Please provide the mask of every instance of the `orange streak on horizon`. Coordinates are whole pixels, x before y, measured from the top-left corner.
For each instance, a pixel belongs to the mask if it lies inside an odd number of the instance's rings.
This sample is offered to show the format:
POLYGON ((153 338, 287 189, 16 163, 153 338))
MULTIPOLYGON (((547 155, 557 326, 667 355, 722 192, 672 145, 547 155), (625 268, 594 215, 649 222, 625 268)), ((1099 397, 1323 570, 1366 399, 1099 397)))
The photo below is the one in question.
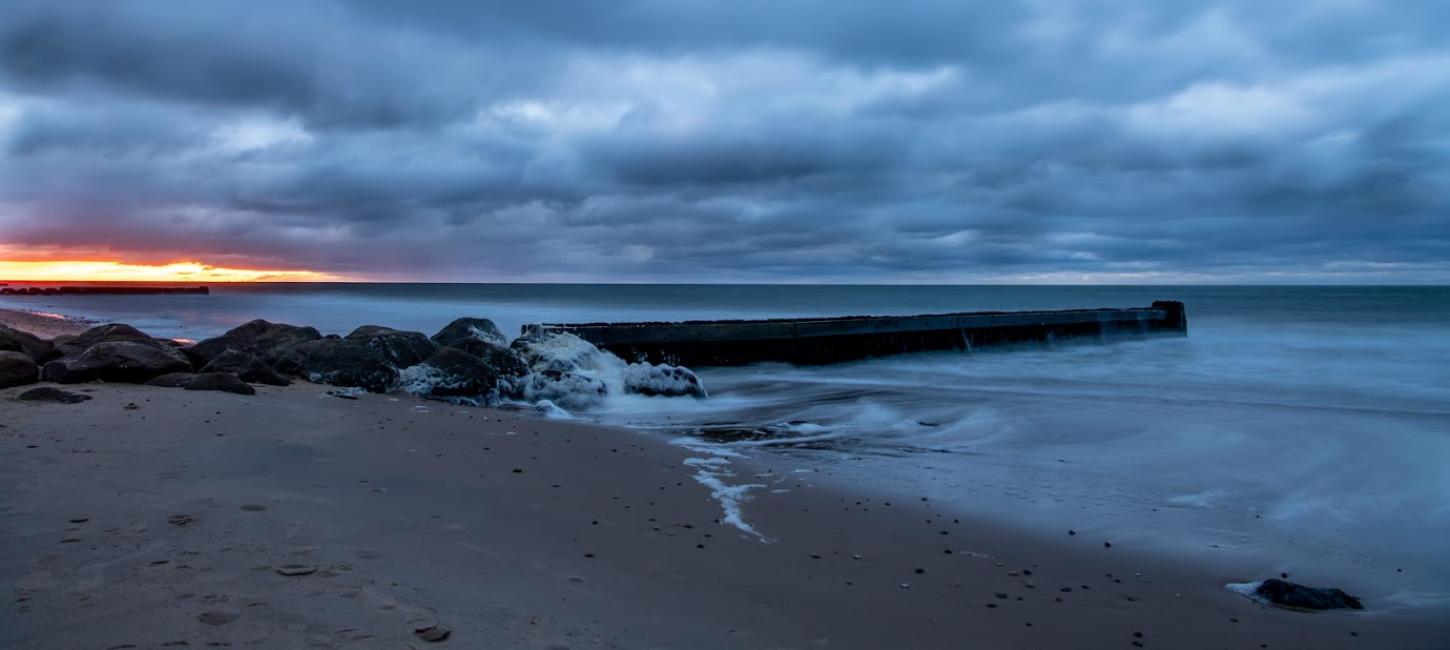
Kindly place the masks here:
POLYGON ((0 260, 0 280, 23 282, 83 282, 87 281, 124 282, 183 282, 187 283, 208 282, 214 283, 271 281, 282 282, 330 281, 343 279, 336 275, 317 271, 286 269, 252 269, 212 266, 194 262, 182 262, 152 265, 110 261, 8 261, 0 260))

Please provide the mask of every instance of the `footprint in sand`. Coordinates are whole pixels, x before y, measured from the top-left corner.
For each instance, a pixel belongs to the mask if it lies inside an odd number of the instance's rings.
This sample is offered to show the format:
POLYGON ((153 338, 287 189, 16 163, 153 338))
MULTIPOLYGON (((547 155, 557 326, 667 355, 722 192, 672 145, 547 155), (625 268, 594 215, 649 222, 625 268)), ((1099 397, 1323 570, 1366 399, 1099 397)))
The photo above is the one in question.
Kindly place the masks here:
POLYGON ((214 610, 201 613, 197 618, 198 621, 204 624, 216 626, 228 624, 234 621, 238 618, 237 614, 232 612, 219 610, 214 610))

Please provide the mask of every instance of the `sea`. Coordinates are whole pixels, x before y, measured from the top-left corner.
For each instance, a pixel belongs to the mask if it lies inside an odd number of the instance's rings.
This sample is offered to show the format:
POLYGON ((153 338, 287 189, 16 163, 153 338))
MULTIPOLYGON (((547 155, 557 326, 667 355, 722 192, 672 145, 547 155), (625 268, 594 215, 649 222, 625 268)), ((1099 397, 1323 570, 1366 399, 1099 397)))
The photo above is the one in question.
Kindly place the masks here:
POLYGON ((1353 586, 1391 607, 1450 606, 1450 287, 1208 286, 952 286, 401 284, 213 284, 211 295, 4 297, 0 306, 137 325, 153 335, 200 340, 253 318, 313 326, 340 335, 363 323, 433 332, 457 316, 488 317, 510 334, 529 323, 706 319, 1138 306, 1163 298, 1186 302, 1189 336, 1000 350, 921 353, 810 368, 778 364, 696 369, 711 397, 701 400, 620 396, 595 411, 566 416, 637 429, 710 454, 708 477, 748 522, 750 491, 787 489, 804 479, 905 498, 925 497, 968 514, 1047 534, 1114 541, 1114 547, 1185 556, 1254 575, 1224 575, 1227 582, 1287 573, 1353 586), (740 475, 720 467, 739 456, 776 469, 764 475, 740 475))

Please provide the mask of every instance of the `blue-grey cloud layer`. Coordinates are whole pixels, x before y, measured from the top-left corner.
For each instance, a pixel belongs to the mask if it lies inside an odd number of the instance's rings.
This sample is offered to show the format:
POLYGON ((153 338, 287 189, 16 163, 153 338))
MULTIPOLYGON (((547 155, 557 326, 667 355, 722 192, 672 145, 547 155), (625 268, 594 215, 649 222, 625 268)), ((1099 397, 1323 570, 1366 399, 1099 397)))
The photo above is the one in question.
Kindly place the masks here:
POLYGON ((194 252, 215 263, 299 266, 388 278, 923 281, 1031 280, 1450 281, 1450 10, 1445 2, 1193 3, 1085 2, 503 2, 48 2, 5 2, 0 12, 0 244, 50 254, 105 246, 147 260, 194 252))

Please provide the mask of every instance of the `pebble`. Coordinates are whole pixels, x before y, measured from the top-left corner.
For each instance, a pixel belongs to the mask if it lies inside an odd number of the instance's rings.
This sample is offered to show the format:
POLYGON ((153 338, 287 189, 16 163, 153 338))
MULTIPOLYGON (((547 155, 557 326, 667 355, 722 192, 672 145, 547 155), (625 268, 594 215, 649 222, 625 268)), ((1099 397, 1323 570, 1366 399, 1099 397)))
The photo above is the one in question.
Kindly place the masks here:
POLYGON ((444 625, 438 624, 423 627, 415 628, 414 634, 423 640, 432 643, 440 642, 448 638, 451 634, 451 629, 444 625))
POLYGON ((312 566, 300 564, 288 564, 277 567, 276 572, 281 575, 291 577, 309 575, 316 572, 317 568, 312 566))

